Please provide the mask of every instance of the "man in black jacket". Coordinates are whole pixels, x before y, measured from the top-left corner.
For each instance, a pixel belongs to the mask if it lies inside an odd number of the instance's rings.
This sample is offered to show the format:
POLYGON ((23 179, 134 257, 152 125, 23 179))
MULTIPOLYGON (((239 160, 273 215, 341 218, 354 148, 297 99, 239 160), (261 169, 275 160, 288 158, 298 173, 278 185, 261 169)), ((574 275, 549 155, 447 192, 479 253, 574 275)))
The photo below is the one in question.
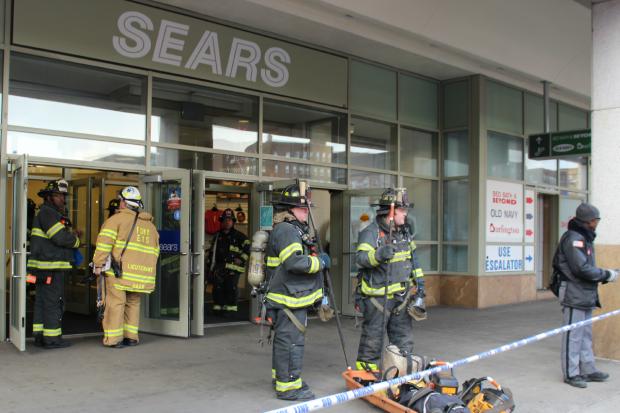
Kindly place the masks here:
MULTIPOLYGON (((592 310, 597 307, 601 307, 598 294, 598 284, 616 281, 619 273, 615 270, 607 270, 596 267, 594 247, 595 231, 600 220, 600 214, 596 207, 587 203, 581 203, 576 211, 576 216, 568 223, 568 231, 563 234, 555 254, 553 261, 554 270, 560 274, 561 282, 559 292, 559 297, 564 317, 564 325, 570 324, 592 318, 592 310)), ((565 382, 572 386, 580 388, 587 388, 587 382, 598 382, 605 381, 609 378, 609 374, 596 370, 592 347, 592 324, 564 333, 562 339, 562 347, 561 362, 565 382)))
POLYGON ((62 339, 62 331, 61 327, 64 308, 64 276, 66 272, 71 271, 74 260, 74 252, 80 246, 79 232, 74 233, 70 228, 71 224, 65 214, 65 203, 68 192, 68 185, 66 181, 62 180, 49 182, 45 188, 38 192, 39 196, 45 199, 33 221, 30 245, 31 253, 27 263, 28 271, 36 277, 36 292, 33 322, 33 332, 35 345, 50 349, 68 347, 70 343, 62 339))

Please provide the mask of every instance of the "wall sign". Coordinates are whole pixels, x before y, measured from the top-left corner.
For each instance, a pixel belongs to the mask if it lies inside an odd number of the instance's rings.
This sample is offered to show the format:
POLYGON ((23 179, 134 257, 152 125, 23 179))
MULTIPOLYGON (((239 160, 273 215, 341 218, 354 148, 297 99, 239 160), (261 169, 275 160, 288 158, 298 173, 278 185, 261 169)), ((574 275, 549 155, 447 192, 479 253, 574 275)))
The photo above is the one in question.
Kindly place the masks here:
POLYGON ((536 234, 535 233, 535 221, 536 201, 535 192, 532 190, 526 189, 524 195, 525 193, 524 212, 524 235, 526 243, 534 243, 536 234))
POLYGON ((13 44, 32 47, 155 70, 279 94, 342 107, 347 104, 347 60, 342 57, 203 20, 124 0, 14 0, 13 44))
POLYGON ((534 272, 535 270, 535 252, 534 254, 535 249, 533 245, 529 245, 524 247, 524 271, 529 272, 534 272))
POLYGON ((513 242, 518 243, 523 241, 523 228, 524 224, 523 215, 523 185, 519 184, 500 181, 487 180, 486 203, 486 242, 513 242))
POLYGON ((523 249, 521 245, 486 245, 485 272, 489 273, 500 272, 521 272, 524 270, 523 249))

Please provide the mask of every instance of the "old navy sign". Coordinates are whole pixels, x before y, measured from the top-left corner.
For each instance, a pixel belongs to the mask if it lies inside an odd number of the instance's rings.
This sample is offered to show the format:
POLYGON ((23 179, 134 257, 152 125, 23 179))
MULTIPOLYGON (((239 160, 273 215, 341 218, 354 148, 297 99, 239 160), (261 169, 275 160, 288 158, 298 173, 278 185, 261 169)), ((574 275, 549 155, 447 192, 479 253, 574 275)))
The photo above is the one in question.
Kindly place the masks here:
POLYGON ((338 56, 203 20, 124 0, 15 0, 13 34, 14 44, 118 63, 222 83, 344 107, 347 94, 347 59, 338 56))

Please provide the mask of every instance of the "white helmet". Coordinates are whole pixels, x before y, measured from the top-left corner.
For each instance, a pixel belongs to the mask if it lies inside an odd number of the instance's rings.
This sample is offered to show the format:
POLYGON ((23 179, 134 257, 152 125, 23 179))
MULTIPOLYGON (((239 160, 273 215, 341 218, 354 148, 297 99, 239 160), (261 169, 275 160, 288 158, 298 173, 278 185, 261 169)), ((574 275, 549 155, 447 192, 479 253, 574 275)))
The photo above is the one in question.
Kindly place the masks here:
POLYGON ((128 186, 123 189, 120 194, 121 199, 125 201, 128 206, 134 208, 143 208, 143 204, 140 192, 136 187, 132 186, 128 186))

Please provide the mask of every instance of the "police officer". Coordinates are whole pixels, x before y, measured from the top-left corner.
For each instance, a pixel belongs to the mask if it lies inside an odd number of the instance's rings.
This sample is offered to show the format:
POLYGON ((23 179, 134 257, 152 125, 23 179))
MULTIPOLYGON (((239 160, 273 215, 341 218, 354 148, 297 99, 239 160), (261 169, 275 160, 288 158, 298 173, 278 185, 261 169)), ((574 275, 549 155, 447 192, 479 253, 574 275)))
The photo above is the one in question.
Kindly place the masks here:
POLYGON ((323 282, 321 271, 330 266, 330 260, 326 253, 318 256, 314 239, 310 235, 308 223, 309 201, 305 191, 300 191, 300 185, 295 184, 286 187, 275 201, 274 227, 266 249, 267 263, 266 269, 267 287, 265 299, 268 315, 272 320, 275 332, 273 344, 272 373, 277 398, 290 401, 311 399, 315 397, 301 377, 303 364, 305 333, 308 308, 321 301, 323 294, 323 282))
POLYGON ((236 220, 235 215, 232 209, 225 209, 219 219, 222 228, 216 235, 207 256, 207 267, 214 281, 213 296, 214 301, 213 310, 217 312, 238 312, 238 285, 240 277, 245 271, 246 263, 249 257, 250 242, 244 234, 234 228, 236 220))
POLYGON ((153 218, 150 213, 142 211, 143 204, 140 192, 136 187, 129 186, 121 190, 118 211, 104 222, 97 238, 96 250, 93 258, 94 274, 105 277, 104 317, 102 323, 104 335, 102 345, 113 348, 139 345, 140 294, 149 294, 155 289, 158 257, 159 253, 159 235, 156 228, 152 222, 153 218), (106 263, 118 263, 112 266, 106 263))
POLYGON ((402 188, 393 189, 389 188, 382 194, 378 203, 372 206, 378 206, 375 221, 359 233, 356 262, 360 270, 356 298, 356 305, 363 314, 364 319, 357 357, 356 368, 375 371, 380 369, 378 365, 382 350, 381 345, 384 332, 384 312, 387 312, 387 333, 390 344, 394 344, 401 350, 409 353, 413 352, 412 320, 407 306, 417 307, 417 311, 425 311, 424 297, 425 293, 423 273, 416 256, 416 246, 410 234, 406 218, 410 206, 406 189, 402 188), (393 223, 389 220, 390 210, 394 204, 393 223), (387 284, 387 302, 385 302, 385 288, 387 284))
POLYGON ((49 349, 69 347, 71 343, 62 339, 62 319, 64 311, 64 276, 67 271, 71 271, 75 250, 80 246, 79 233, 71 232, 69 219, 65 215, 65 204, 68 193, 68 183, 63 179, 50 182, 38 194, 44 201, 33 221, 30 244, 30 256, 27 262, 27 266, 31 274, 36 277, 36 292, 33 322, 34 345, 49 349))
MULTIPOLYGON (((601 307, 598 294, 598 284, 617 281, 618 275, 617 270, 607 270, 596 267, 594 247, 595 232, 600 220, 599 210, 593 205, 586 203, 581 203, 576 210, 576 216, 568 223, 568 229, 563 235, 556 250, 553 261, 554 270, 559 273, 561 282, 558 295, 561 303, 564 317, 564 325, 590 319, 594 308, 601 307)), ((581 328, 564 333, 562 339, 561 363, 565 382, 573 387, 586 388, 588 382, 600 382, 605 381, 609 378, 609 374, 596 370, 592 347, 592 325, 590 324, 581 328)))

